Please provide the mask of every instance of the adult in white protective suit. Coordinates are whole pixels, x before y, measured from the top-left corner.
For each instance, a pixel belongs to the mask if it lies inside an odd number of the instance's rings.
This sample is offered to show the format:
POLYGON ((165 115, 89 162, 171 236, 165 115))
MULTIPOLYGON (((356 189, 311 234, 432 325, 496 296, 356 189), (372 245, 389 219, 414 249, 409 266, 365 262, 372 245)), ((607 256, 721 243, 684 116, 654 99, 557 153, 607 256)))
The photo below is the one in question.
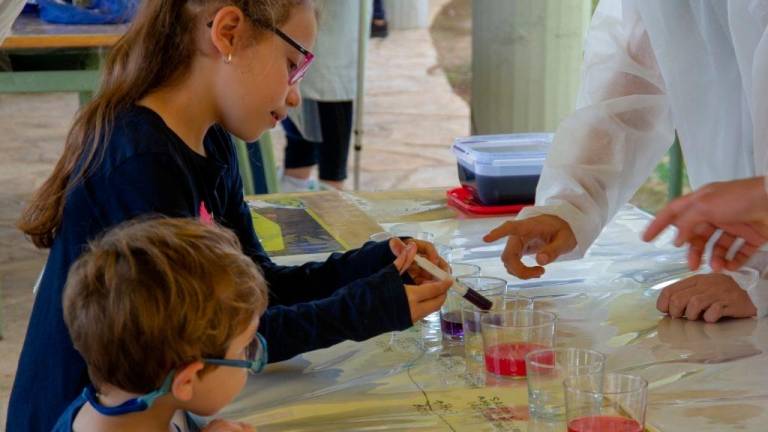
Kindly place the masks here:
MULTIPOLYGON (((502 258, 508 271, 521 278, 539 277, 544 271, 542 266, 558 258, 580 258, 620 207, 627 202, 652 171, 673 142, 677 130, 693 188, 709 183, 764 175, 768 150, 768 0, 727 1, 723 0, 601 0, 593 18, 587 38, 582 83, 575 111, 560 124, 537 190, 536 206, 523 211, 516 220, 508 222, 485 235, 486 242, 508 237, 502 258), (522 254, 535 253, 538 266, 528 267, 521 262, 522 254)), ((767 258, 758 253, 738 272, 694 276, 667 287, 659 297, 657 307, 673 316, 715 321, 724 316, 741 317, 768 315, 768 281, 761 278, 767 258)))

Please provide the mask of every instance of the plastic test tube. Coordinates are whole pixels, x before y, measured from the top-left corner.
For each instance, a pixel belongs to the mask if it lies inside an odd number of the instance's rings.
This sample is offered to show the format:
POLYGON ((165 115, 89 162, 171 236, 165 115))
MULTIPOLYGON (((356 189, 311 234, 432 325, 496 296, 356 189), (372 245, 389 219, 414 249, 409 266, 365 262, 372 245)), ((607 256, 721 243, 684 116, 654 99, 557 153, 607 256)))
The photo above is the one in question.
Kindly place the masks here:
MULTIPOLYGON (((483 310, 490 310, 493 305, 492 301, 483 296, 476 291, 455 280, 451 288, 466 300, 483 310)), ((422 268, 437 278, 442 280, 451 277, 451 275, 441 269, 422 256, 416 254, 415 262, 422 268)))

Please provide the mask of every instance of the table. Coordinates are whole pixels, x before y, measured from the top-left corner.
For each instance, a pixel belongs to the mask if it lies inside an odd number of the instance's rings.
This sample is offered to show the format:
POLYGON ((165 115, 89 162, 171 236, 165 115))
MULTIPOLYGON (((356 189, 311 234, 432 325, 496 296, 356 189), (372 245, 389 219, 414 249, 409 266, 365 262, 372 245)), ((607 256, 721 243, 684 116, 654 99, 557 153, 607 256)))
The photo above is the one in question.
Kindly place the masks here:
MULTIPOLYGON (((388 228, 399 218, 415 228, 435 232, 438 242, 452 245, 456 259, 481 264, 484 274, 509 279, 509 287, 536 297, 538 307, 558 313, 557 345, 593 348, 608 354, 608 371, 630 370, 650 381, 647 423, 651 431, 765 431, 768 419, 768 320, 744 319, 712 324, 664 318, 655 308, 655 298, 662 287, 692 273, 687 270, 684 251, 671 247, 670 232, 651 245, 639 241, 639 234, 651 216, 631 206, 624 207, 597 240, 584 260, 552 264, 541 280, 519 281, 506 274, 498 259, 503 244, 483 245, 479 236, 506 218, 469 218, 445 207, 440 190, 372 193, 347 196, 388 228)), ((558 431, 563 426, 527 420, 526 381, 501 381, 487 378, 484 383, 470 378, 466 372, 478 366, 465 363, 460 347, 425 351, 420 325, 403 332, 381 335, 361 343, 347 342, 269 366, 262 375, 251 377, 243 394, 221 414, 248 422, 262 431, 338 431, 390 429, 416 431, 558 431)))
POLYGON ((0 47, 0 54, 9 54, 23 61, 20 69, 0 73, 0 93, 39 92, 79 92, 81 105, 88 101, 97 88, 100 80, 100 68, 107 50, 114 45, 127 28, 127 24, 111 25, 61 25, 42 22, 37 16, 23 14, 15 21, 10 33, 0 47))

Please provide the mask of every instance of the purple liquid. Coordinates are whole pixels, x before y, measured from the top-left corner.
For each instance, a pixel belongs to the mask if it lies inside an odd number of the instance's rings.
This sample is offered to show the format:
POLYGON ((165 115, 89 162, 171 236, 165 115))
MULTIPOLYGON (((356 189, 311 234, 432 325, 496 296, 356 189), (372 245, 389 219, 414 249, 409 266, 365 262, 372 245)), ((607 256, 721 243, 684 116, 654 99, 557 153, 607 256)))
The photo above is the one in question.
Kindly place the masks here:
POLYGON ((467 293, 465 294, 464 298, 477 307, 482 310, 489 310, 493 307, 493 302, 488 299, 481 294, 474 290, 468 289, 467 293))
POLYGON ((540 175, 536 174, 528 175, 506 176, 495 176, 477 175, 471 170, 458 163, 458 173, 461 184, 469 188, 473 194, 474 198, 484 205, 496 205, 508 203, 533 203, 535 200, 535 193, 540 175))
POLYGON ((440 320, 442 333, 447 336, 455 339, 463 337, 463 327, 460 312, 449 312, 447 313, 441 313, 440 320))
POLYGON ((473 319, 468 319, 466 324, 467 330, 467 331, 475 333, 480 333, 480 322, 473 319))

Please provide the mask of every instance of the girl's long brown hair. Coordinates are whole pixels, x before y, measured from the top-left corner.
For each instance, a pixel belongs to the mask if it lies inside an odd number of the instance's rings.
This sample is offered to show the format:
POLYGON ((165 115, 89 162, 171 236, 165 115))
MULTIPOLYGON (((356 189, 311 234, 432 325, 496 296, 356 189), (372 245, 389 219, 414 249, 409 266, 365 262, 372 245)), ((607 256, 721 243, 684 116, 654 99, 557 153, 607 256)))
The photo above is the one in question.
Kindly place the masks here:
POLYGON ((187 73, 196 51, 196 27, 204 23, 219 6, 232 5, 241 8, 257 28, 282 25, 288 20, 292 8, 302 0, 145 0, 128 30, 112 49, 105 64, 100 90, 94 99, 78 113, 66 139, 63 153, 50 176, 34 194, 17 223, 17 227, 31 238, 36 247, 50 248, 61 223, 67 193, 82 177, 100 161, 116 115, 121 111, 131 106, 151 91, 182 77, 187 73))

